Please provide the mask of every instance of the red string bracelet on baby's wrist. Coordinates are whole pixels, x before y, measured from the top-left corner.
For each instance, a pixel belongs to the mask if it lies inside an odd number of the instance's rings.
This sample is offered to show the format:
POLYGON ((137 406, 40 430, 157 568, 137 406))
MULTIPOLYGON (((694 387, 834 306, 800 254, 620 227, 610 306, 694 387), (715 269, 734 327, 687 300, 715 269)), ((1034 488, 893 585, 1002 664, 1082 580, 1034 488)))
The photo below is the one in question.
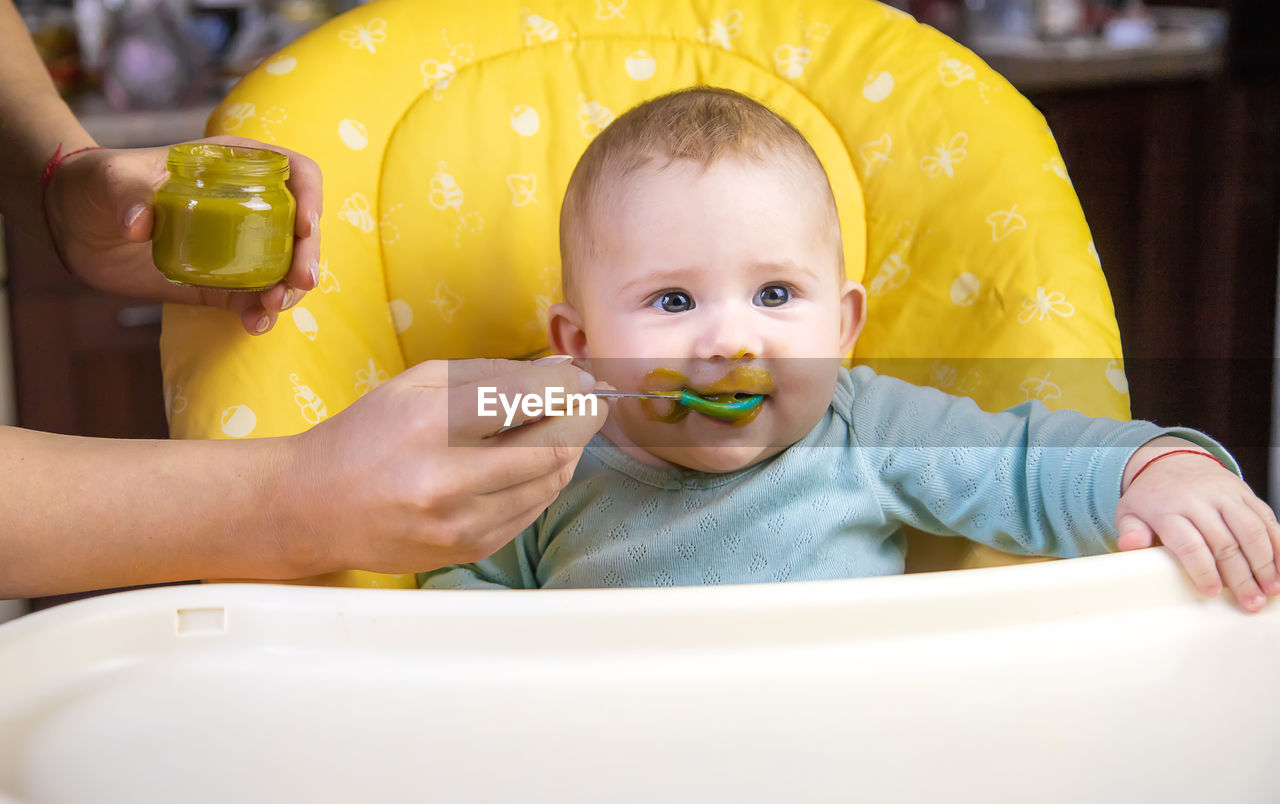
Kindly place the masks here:
POLYGON ((41 208, 51 243, 63 267, 69 271, 66 261, 59 248, 52 227, 47 208, 47 192, 53 176, 60 165, 68 158, 88 151, 101 150, 101 146, 91 146, 82 148, 63 154, 62 149, 62 143, 59 143, 53 155, 46 164, 41 177, 41 208))
POLYGON ((1213 455, 1204 451, 1193 449, 1175 449, 1161 454, 1145 463, 1134 475, 1129 482, 1128 487, 1131 488, 1141 474, 1147 470, 1151 465, 1165 458, 1176 455, 1183 454, 1198 455, 1214 461, 1224 468, 1227 468, 1223 462, 1213 455))

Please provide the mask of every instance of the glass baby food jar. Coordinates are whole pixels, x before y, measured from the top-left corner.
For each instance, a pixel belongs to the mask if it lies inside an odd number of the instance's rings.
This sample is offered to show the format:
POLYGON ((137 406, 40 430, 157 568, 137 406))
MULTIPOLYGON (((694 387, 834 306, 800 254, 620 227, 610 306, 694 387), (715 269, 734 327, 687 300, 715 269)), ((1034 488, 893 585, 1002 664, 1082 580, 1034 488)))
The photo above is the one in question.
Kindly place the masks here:
POLYGON ((169 181, 160 188, 154 201, 153 258, 158 268, 172 282, 183 285, 241 291, 259 291, 275 285, 287 274, 292 260, 296 203, 285 184, 290 174, 286 155, 263 149, 205 143, 174 145, 168 155, 169 181))

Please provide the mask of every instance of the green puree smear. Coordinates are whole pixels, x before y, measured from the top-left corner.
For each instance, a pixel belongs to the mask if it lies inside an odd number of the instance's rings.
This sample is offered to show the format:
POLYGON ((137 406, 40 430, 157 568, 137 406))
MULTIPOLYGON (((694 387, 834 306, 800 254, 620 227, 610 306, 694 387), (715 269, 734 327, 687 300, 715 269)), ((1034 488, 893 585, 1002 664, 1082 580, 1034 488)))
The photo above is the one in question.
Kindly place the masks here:
POLYGON ((665 411, 653 400, 643 400, 642 405, 650 418, 667 423, 675 423, 686 417, 691 410, 714 419, 741 426, 750 423, 759 413, 765 393, 729 392, 731 388, 765 391, 772 390, 772 382, 767 370, 748 366, 737 366, 709 389, 710 393, 698 393, 687 388, 688 378, 678 372, 661 368, 651 371, 645 378, 645 384, 652 392, 668 396, 675 404, 665 411))

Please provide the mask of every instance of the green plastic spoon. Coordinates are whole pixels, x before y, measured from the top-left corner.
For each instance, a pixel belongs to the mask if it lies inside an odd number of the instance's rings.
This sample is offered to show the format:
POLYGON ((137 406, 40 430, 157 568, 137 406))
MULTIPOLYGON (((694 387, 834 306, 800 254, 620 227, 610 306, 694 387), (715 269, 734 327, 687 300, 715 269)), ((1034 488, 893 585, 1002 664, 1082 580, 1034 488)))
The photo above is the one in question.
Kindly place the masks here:
POLYGON ((607 391, 594 391, 595 396, 611 398, 631 398, 670 399, 697 412, 720 421, 733 422, 742 419, 762 403, 765 395, 733 395, 731 399, 719 400, 708 398, 687 390, 679 391, 643 393, 635 392, 607 391))

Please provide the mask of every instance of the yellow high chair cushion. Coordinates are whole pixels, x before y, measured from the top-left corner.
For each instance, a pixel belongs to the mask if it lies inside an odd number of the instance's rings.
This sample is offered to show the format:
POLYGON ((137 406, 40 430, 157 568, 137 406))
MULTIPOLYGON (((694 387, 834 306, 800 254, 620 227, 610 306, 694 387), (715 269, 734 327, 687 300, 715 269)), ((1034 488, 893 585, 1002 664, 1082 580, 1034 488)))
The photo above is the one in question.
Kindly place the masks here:
MULTIPOLYGON (((590 139, 623 111, 642 100, 694 83, 731 87, 760 99, 794 123, 812 143, 831 178, 843 229, 848 275, 868 286, 870 318, 853 357, 886 373, 972 397, 991 410, 1037 397, 1052 406, 1127 419, 1128 400, 1111 300, 1077 199, 1045 120, 1006 82, 958 43, 873 0, 695 2, 688 0, 482 0, 466 3, 376 0, 334 20, 279 53, 238 84, 212 116, 208 130, 281 144, 316 158, 325 173, 320 285, 263 337, 247 337, 236 318, 222 311, 172 306, 165 311, 162 351, 171 432, 174 438, 242 438, 296 433, 332 415, 406 367, 428 359, 533 355, 546 347, 546 312, 559 295, 557 224, 560 199, 573 166, 590 139)), ((348 573, 328 580, 365 585, 412 585, 412 577, 348 573)))

